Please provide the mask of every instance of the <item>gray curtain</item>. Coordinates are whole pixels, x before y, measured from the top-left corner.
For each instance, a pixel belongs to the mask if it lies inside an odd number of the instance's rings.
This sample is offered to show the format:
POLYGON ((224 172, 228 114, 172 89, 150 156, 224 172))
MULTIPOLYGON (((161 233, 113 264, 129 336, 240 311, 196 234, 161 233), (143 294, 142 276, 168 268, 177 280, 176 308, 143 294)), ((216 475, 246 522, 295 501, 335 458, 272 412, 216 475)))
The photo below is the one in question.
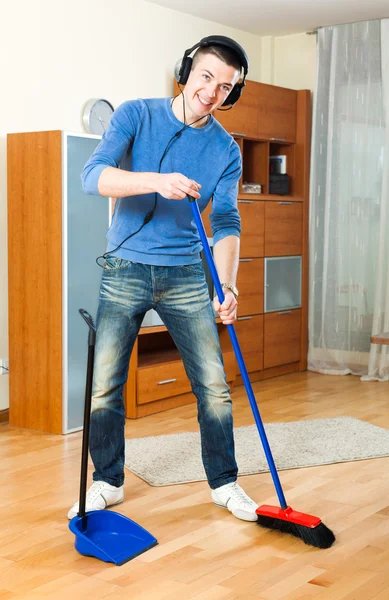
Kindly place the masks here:
POLYGON ((310 280, 308 369, 330 374, 358 374, 364 379, 389 380, 389 362, 386 347, 370 345, 370 335, 389 330, 389 186, 389 63, 389 20, 385 19, 323 28, 318 31, 318 60, 317 81, 314 99, 310 201, 310 280))

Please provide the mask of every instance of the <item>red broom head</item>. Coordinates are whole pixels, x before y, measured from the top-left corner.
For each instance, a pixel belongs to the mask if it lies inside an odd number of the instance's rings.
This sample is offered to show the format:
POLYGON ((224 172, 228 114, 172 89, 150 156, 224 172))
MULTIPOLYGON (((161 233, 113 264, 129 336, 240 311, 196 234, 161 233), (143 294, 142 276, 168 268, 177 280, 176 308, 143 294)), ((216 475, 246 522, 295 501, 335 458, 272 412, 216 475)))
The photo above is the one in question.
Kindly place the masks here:
POLYGON ((256 511, 258 518, 258 524, 265 527, 283 532, 288 533, 303 540, 306 544, 321 548, 328 548, 335 542, 335 537, 332 531, 324 525, 318 517, 295 511, 290 507, 283 509, 279 507, 266 505, 262 505, 256 511))

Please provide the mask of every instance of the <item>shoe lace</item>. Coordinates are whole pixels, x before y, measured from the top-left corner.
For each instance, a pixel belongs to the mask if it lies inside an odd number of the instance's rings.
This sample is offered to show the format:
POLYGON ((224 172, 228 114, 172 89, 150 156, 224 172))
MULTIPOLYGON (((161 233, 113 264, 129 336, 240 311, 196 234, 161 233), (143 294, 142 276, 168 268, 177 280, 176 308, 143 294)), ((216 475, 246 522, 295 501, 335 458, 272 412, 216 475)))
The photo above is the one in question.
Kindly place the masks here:
POLYGON ((243 502, 250 505, 253 503, 243 490, 237 483, 234 483, 231 487, 230 491, 231 495, 235 500, 239 502, 243 502))
POLYGON ((100 481, 101 482, 94 482, 90 489, 88 490, 87 495, 87 499, 89 502, 93 502, 100 494, 102 490, 104 487, 104 482, 100 481))

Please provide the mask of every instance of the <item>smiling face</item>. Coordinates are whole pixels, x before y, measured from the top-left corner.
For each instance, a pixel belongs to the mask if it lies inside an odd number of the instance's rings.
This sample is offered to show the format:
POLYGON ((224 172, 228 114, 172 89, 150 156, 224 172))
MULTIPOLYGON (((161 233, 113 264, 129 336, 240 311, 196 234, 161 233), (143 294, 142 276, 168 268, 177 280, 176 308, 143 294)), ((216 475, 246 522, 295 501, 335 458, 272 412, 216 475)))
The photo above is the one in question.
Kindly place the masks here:
MULTIPOLYGON (((228 95, 239 78, 240 72, 233 66, 228 65, 212 53, 201 55, 194 63, 184 90, 186 117, 187 122, 191 122, 203 116, 206 116, 222 106, 228 95)), ((199 124, 204 124, 201 120, 199 124)))

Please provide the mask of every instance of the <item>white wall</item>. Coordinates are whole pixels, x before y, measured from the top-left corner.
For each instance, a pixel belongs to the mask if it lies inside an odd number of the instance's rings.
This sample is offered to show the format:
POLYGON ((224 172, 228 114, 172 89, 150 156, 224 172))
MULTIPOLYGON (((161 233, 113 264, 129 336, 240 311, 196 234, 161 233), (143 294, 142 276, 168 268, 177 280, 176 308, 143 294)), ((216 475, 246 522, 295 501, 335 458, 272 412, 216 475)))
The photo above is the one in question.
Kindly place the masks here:
POLYGON ((315 86, 316 72, 316 35, 308 35, 304 33, 287 36, 274 38, 272 81, 274 85, 295 89, 309 89, 313 91, 315 86))
MULTIPOLYGON (((2 5, 2 23, 0 41, 1 106, 0 121, 0 358, 8 357, 6 178, 6 133, 12 132, 58 129, 81 132, 80 113, 85 101, 93 97, 105 97, 116 107, 124 100, 139 97, 159 97, 171 94, 173 67, 184 51, 206 35, 220 34, 232 37, 244 46, 250 58, 250 79, 260 81, 261 63, 261 37, 193 17, 138 0, 20 0, 2 5)), ((8 375, 0 375, 0 410, 8 408, 8 375)))

